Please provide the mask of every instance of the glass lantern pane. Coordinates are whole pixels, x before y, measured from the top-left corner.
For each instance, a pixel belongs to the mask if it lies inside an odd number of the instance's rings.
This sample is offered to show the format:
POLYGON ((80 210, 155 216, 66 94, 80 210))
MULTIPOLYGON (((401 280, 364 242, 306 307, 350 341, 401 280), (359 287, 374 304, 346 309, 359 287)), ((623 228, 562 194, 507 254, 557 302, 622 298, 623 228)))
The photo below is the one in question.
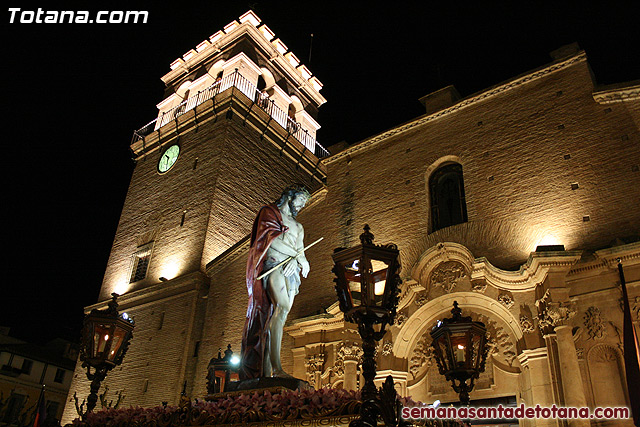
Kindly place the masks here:
POLYGON ((109 354, 108 359, 113 361, 118 353, 121 345, 124 340, 126 333, 123 329, 117 328, 115 329, 114 334, 113 340, 109 354))
POLYGON ((448 370, 452 369, 451 362, 449 352, 447 348, 445 337, 443 335, 438 341, 438 346, 442 355, 443 361, 445 365, 445 369, 448 370))
POLYGON ((93 357, 100 357, 101 353, 103 353, 108 342, 110 338, 110 325, 100 324, 96 324, 94 331, 94 340, 93 344, 94 352, 93 357))
POLYGON ((375 304, 378 305, 382 304, 385 292, 386 280, 388 266, 385 262, 378 260, 371 260, 372 273, 372 277, 374 284, 374 294, 375 304))
POLYGON ((361 291, 361 286, 360 282, 353 281, 349 281, 348 284, 349 288, 352 293, 358 293, 358 295, 361 291))
POLYGON ((471 364, 474 368, 478 368, 479 367, 480 357, 479 351, 480 345, 480 336, 478 335, 473 335, 472 340, 472 347, 471 364))
POLYGON ((463 333, 451 333, 451 339, 452 349, 454 353, 455 360, 457 365, 465 365, 467 358, 467 344, 466 333, 462 332, 463 333))

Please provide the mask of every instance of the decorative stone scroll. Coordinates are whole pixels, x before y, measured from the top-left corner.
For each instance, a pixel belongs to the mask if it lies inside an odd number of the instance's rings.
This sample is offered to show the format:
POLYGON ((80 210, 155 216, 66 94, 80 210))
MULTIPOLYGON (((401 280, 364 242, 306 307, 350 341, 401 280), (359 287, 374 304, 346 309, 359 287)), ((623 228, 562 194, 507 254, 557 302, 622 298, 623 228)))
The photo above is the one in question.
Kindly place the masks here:
POLYGON ((424 295, 420 295, 415 301, 415 303, 419 308, 428 302, 428 298, 424 295))
POLYGON ((431 273, 430 282, 431 287, 441 287, 447 293, 451 293, 462 278, 466 277, 466 270, 464 265, 456 261, 446 261, 439 264, 431 273))
POLYGON ((524 333, 533 333, 535 330, 534 324, 532 320, 528 316, 524 314, 520 316, 520 324, 521 328, 524 333))
POLYGON ((584 317, 584 324, 586 328, 589 335, 590 339, 599 340, 603 339, 605 335, 605 326, 600 309, 594 306, 590 306, 586 311, 584 317))
POLYGON ((508 294, 504 293, 498 296, 498 301, 502 304, 508 309, 509 309, 514 306, 514 301, 512 296, 508 294))
POLYGON ((390 341, 385 341, 382 346, 381 354, 384 356, 387 356, 391 354, 393 349, 393 343, 390 341))
POLYGON ((471 287, 471 291, 479 293, 484 294, 487 288, 487 283, 484 281, 473 281, 471 287))

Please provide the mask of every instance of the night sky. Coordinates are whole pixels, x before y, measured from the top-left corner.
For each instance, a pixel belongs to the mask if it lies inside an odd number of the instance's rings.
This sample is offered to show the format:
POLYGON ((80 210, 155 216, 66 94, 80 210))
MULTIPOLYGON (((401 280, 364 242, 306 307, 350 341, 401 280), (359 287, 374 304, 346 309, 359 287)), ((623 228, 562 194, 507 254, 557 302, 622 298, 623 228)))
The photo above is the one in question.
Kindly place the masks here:
POLYGON ((95 304, 134 164, 127 148, 133 131, 154 118, 165 87, 159 78, 168 72, 170 63, 251 8, 324 84, 322 93, 328 101, 320 110, 318 141, 326 147, 343 140, 351 144, 423 114, 418 98, 452 83, 464 97, 550 62, 549 51, 575 41, 585 50, 599 85, 640 79, 638 3, 602 1, 598 6, 586 6, 592 2, 430 2, 385 2, 385 6, 373 6, 374 2, 252 2, 211 0, 172 2, 34 2, 16 1, 8 5, 26 10, 87 10, 94 15, 101 10, 148 10, 147 24, 44 24, 9 23, 10 14, 5 7, 2 44, 3 100, 2 175, 9 202, 4 202, 4 277, 0 299, 0 326, 11 326, 13 336, 39 341, 57 336, 78 340, 84 306, 95 304))

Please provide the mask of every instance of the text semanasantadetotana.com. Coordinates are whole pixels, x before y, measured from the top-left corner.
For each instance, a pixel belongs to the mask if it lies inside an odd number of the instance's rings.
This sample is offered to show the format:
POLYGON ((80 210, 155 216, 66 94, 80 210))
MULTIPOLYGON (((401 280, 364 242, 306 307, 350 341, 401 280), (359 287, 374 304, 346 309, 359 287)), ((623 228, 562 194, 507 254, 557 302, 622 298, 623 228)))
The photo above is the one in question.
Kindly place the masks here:
POLYGON ((560 419, 624 419, 629 418, 629 409, 625 407, 608 407, 591 409, 587 407, 558 407, 554 404, 550 407, 543 407, 539 405, 528 407, 522 404, 516 407, 507 407, 500 405, 493 407, 439 407, 423 406, 403 407, 401 413, 402 419, 523 419, 545 419, 549 418, 560 419))

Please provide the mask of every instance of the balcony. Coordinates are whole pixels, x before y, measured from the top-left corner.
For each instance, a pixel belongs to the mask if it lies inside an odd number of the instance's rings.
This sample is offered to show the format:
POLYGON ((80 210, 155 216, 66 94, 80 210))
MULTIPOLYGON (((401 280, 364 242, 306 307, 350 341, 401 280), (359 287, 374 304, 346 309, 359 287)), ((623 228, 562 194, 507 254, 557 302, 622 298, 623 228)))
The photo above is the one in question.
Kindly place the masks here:
POLYGON ((273 120, 287 132, 287 139, 290 135, 299 142, 318 159, 329 156, 329 152, 316 141, 301 124, 297 122, 275 104, 273 100, 267 97, 237 71, 224 77, 207 88, 190 97, 171 109, 164 112, 158 117, 134 132, 131 144, 144 140, 149 135, 170 123, 175 122, 177 118, 207 101, 212 100, 215 106, 217 97, 229 89, 233 89, 231 96, 238 96, 236 89, 247 97, 251 104, 249 108, 257 107, 265 111, 270 117, 267 127, 273 120))

